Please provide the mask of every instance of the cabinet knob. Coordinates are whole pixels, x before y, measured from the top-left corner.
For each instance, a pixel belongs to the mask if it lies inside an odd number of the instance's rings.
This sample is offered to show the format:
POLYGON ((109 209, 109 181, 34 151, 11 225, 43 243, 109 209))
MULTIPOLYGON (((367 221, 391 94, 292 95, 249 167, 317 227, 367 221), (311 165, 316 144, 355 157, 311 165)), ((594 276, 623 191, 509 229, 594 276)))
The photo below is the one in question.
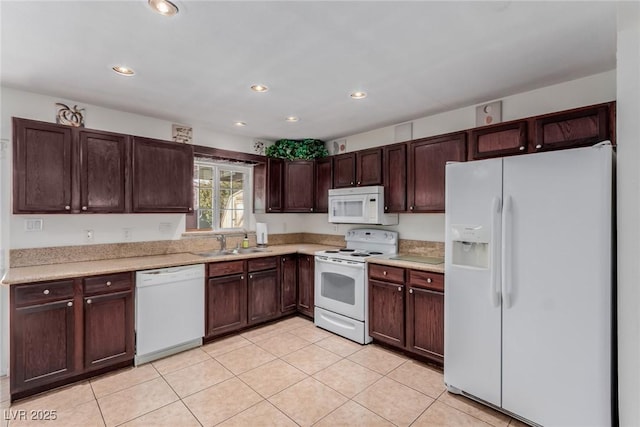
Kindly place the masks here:
POLYGON ((86 302, 88 303, 86 304, 91 304, 92 302, 91 298, 90 300, 89 298, 86 302))
POLYGON ((402 291, 402 287, 400 286, 398 286, 398 291, 402 291))
POLYGON ((432 283, 432 279, 431 278, 427 278, 427 283, 432 283))
POLYGON ((241 280, 245 279, 244 278, 244 276, 241 276, 241 280))
POLYGON ((87 209, 87 206, 82 206, 81 210, 82 209, 84 211, 88 210, 87 209))
POLYGON ((357 181, 357 185, 361 185, 361 181, 357 181))
POLYGON ((413 294, 413 289, 410 289, 409 292, 411 294, 413 294))
POLYGON ((353 185, 355 183, 352 181, 351 180, 350 185, 353 185))
POLYGON ((66 205, 65 208, 65 210, 70 210, 71 209, 70 205, 66 205))
POLYGON ((525 150, 525 146, 520 146, 519 149, 520 151, 524 151, 525 150))
POLYGON ((111 286, 112 282, 111 281, 107 281, 106 284, 106 286, 111 286))
POLYGON ((310 211, 313 212, 313 208, 310 208, 310 211))
POLYGON ((410 206, 410 208, 408 209, 413 210, 414 208, 414 206, 410 206))
POLYGON ((67 304, 68 307, 72 307, 73 306, 73 302, 69 301, 67 304))
POLYGON ((252 279, 253 277, 253 275, 249 275, 249 278, 252 279))
POLYGON ((386 276, 387 275, 387 271, 383 271, 383 275, 386 276))
POLYGON ((191 207, 188 208, 189 211, 193 211, 193 208, 191 207))
POLYGON ((271 207, 267 209, 270 211, 273 209, 271 207))
POLYGON ((286 260, 283 256, 282 261, 283 264, 286 260))
POLYGON ((47 289, 46 288, 43 292, 44 295, 49 295, 50 293, 51 292, 47 289))
POLYGON ((388 210, 388 206, 386 206, 384 208, 386 212, 388 210))
POLYGON ((542 148, 542 144, 537 144, 535 148, 537 149, 541 149, 542 148))

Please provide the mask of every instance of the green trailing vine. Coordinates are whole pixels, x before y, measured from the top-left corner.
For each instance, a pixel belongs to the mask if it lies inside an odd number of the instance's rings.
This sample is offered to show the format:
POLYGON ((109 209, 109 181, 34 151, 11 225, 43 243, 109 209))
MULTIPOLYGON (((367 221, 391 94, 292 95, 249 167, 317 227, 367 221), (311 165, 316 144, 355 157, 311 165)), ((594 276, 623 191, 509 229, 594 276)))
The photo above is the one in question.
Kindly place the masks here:
POLYGON ((270 146, 266 148, 265 153, 268 157, 272 157, 281 158, 289 160, 310 160, 323 157, 328 156, 328 151, 325 146, 323 141, 316 139, 304 139, 300 140, 284 139, 280 139, 270 146))

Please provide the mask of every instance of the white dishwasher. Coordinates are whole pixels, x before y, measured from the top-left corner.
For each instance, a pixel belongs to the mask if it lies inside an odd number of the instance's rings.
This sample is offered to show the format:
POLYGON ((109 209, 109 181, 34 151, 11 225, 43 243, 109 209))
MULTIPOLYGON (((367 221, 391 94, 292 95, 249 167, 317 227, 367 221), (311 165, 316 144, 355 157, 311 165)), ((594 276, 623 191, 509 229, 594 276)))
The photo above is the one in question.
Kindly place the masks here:
POLYGON ((192 265, 141 271, 136 272, 136 309, 135 318, 136 340, 136 352, 134 362, 135 366, 201 345, 204 334, 205 288, 205 264, 192 265))

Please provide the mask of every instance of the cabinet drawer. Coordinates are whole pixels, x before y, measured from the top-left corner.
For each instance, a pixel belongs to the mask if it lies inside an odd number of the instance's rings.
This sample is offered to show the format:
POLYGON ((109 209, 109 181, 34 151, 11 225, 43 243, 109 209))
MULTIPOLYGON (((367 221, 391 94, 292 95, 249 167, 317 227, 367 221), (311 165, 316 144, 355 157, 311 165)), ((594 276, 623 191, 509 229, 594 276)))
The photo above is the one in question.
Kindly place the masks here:
POLYGON ((398 267, 392 267, 384 265, 369 264, 369 278, 382 280, 389 282, 404 283, 405 273, 405 269, 398 267))
POLYGON ((244 261, 241 260, 237 261, 217 262, 208 264, 208 277, 217 277, 224 276, 232 274, 244 273, 244 261))
POLYGON ((70 299, 74 297, 74 284, 73 280, 65 280, 61 281, 49 282, 16 286, 15 293, 15 306, 23 306, 40 304, 59 300, 70 299))
POLYGON ((409 284, 413 286, 417 286, 428 289, 444 292, 444 274, 415 270, 409 270, 409 284))
POLYGON ((104 293, 109 293, 119 291, 124 291, 132 289, 132 282, 133 284, 131 273, 117 273, 119 274, 106 275, 83 278, 84 295, 92 295, 104 293))
POLYGON ((277 257, 266 257, 264 258, 251 259, 247 261, 248 265, 248 270, 249 272, 265 270, 269 269, 273 269, 277 267, 277 257))

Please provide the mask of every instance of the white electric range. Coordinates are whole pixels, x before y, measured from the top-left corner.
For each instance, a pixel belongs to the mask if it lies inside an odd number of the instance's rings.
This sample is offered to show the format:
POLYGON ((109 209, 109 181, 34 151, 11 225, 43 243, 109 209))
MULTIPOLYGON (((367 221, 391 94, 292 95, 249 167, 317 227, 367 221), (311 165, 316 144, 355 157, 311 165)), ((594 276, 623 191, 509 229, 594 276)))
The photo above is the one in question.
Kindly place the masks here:
POLYGON ((345 234, 346 248, 338 250, 328 250, 315 252, 315 299, 314 322, 317 326, 362 344, 371 343, 371 338, 368 333, 368 286, 366 262, 368 258, 398 253, 398 232, 375 229, 352 229, 345 234))

